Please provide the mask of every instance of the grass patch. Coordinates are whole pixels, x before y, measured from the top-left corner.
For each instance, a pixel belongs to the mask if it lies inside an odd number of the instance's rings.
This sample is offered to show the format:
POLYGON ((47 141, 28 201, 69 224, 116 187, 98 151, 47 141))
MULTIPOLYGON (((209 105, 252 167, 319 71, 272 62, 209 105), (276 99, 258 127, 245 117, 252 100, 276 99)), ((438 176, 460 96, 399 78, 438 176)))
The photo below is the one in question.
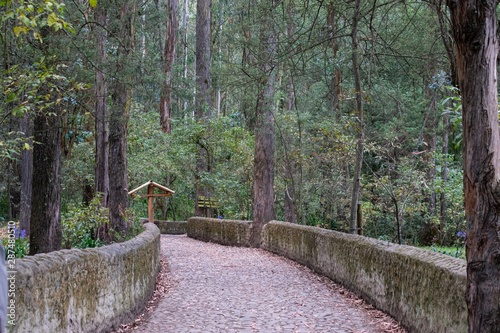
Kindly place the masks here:
POLYGON ((425 247, 419 247, 421 248, 429 250, 447 255, 465 260, 466 259, 465 254, 465 247, 453 247, 433 246, 427 246, 425 247))

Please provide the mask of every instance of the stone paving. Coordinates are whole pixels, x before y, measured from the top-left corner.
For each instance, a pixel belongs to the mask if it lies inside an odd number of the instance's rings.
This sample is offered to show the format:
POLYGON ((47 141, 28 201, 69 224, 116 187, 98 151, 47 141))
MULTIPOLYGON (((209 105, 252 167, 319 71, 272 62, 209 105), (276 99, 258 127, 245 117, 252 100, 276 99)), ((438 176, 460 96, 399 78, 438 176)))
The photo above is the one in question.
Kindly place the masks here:
POLYGON ((381 323, 366 310, 341 294, 331 281, 313 273, 308 269, 291 261, 258 249, 230 247, 194 240, 184 236, 163 235, 161 241, 162 253, 167 258, 171 288, 150 317, 136 328, 133 332, 204 332, 318 332, 351 333, 384 332, 381 323))

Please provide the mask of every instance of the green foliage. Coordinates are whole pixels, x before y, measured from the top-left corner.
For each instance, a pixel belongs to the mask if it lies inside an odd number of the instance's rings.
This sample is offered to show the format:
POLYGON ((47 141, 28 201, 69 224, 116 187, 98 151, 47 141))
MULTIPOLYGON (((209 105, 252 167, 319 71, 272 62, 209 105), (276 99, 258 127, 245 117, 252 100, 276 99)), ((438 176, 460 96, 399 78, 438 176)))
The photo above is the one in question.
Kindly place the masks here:
POLYGON ((61 29, 65 29, 74 33, 75 32, 70 23, 66 22, 63 15, 65 8, 65 4, 52 0, 35 1, 29 0, 0 0, 0 7, 5 7, 2 17, 2 23, 9 20, 15 21, 15 26, 13 29, 14 34, 17 38, 21 34, 26 35, 29 33, 41 43, 44 43, 40 31, 45 27, 51 27, 56 31, 61 29))
POLYGON ((124 218, 127 222, 129 227, 128 234, 117 233, 113 229, 109 228, 109 233, 112 237, 114 242, 121 242, 129 240, 141 233, 143 230, 143 226, 139 219, 139 217, 134 209, 128 209, 124 211, 124 218))
POLYGON ((451 256, 456 258, 465 259, 465 248, 463 247, 455 247, 457 248, 449 247, 441 247, 434 246, 430 247, 424 247, 424 248, 432 250, 432 251, 451 256))
MULTIPOLYGON (((206 172, 200 175, 202 184, 212 189, 214 197, 218 200, 220 209, 218 215, 222 214, 227 218, 247 218, 251 205, 253 178, 253 136, 246 130, 237 124, 234 119, 227 117, 214 118, 204 123, 197 123, 190 120, 172 120, 172 135, 164 134, 159 127, 157 117, 153 112, 146 113, 140 112, 138 108, 133 108, 129 129, 128 160, 130 190, 151 179, 176 191, 173 197, 156 199, 157 217, 161 219, 168 218, 162 213, 171 214, 172 219, 186 219, 194 214, 194 189, 195 155, 200 146, 207 151, 212 167, 211 172, 206 172)), ((130 203, 143 216, 147 216, 147 198, 139 198, 130 203)))
POLYGON ((18 229, 17 226, 9 224, 8 229, 8 235, 14 237, 10 237, 2 239, 2 244, 5 249, 5 259, 8 259, 9 250, 14 251, 15 258, 22 258, 29 254, 29 240, 26 234, 25 230, 18 229))
POLYGON ((7 191, 3 190, 1 191, 0 192, 0 223, 2 223, 8 218, 9 208, 9 197, 7 191))
MULTIPOLYGON (((188 2, 186 42, 178 38, 172 81, 172 132, 169 136, 161 131, 157 111, 165 76, 162 71, 164 54, 160 46, 165 39, 165 6, 156 7, 153 1, 138 6, 137 17, 144 15, 148 20, 135 19, 133 56, 125 69, 115 69, 118 40, 115 33, 119 24, 116 3, 103 3, 108 14, 106 64, 96 59, 95 44, 96 28, 92 9, 98 1, 61 3, 45 0, 0 1, 2 41, 9 52, 3 54, 8 70, 1 75, 0 119, 5 120, 0 129, 0 161, 18 161, 20 150, 33 148, 18 130, 18 116, 40 112, 50 113, 56 108, 63 110, 63 143, 62 196, 66 246, 98 246, 103 239, 97 226, 105 223, 106 212, 94 204, 82 207, 82 189, 94 185, 94 89, 89 89, 94 82, 97 70, 106 73, 109 84, 122 79, 122 75, 133 76, 130 118, 128 130, 128 190, 132 189, 151 179, 176 191, 175 196, 155 199, 156 218, 183 220, 193 215, 196 155, 201 149, 210 161, 210 171, 199 175, 201 184, 211 190, 221 208, 215 213, 226 218, 251 219, 253 209, 253 172, 255 109, 263 59, 258 59, 261 6, 250 6, 244 1, 214 1, 212 5, 212 63, 211 71, 214 109, 210 110, 211 120, 194 122, 195 67, 195 2, 188 2), (215 110, 217 91, 221 93, 220 110, 215 110), (79 34, 66 33, 76 26, 79 34)), ((446 91, 449 65, 441 36, 449 27, 439 27, 436 9, 423 2, 398 2, 382 1, 375 7, 365 3, 360 24, 360 56, 366 129, 361 198, 366 236, 396 241, 397 219, 402 224, 403 242, 418 245, 424 225, 435 225, 439 231, 439 244, 453 245, 456 233, 464 227, 461 161, 461 123, 460 101, 454 87, 446 91), (428 201, 433 193, 446 196, 447 214, 444 227, 437 211, 430 211, 428 201), (450 155, 441 156, 443 127, 439 117, 444 115, 451 120, 450 155), (435 111, 428 112, 432 100, 444 100, 435 111), (435 147, 422 139, 424 135, 437 138, 435 147), (448 180, 442 181, 440 175, 447 162, 448 180)), ((278 3, 274 15, 278 45, 272 67, 276 77, 275 107, 276 141, 274 190, 277 218, 283 220, 285 213, 285 194, 293 185, 295 190, 295 210, 299 223, 346 231, 349 216, 358 121, 355 114, 355 93, 351 60, 352 42, 350 38, 353 6, 346 2, 278 3), (333 80, 336 69, 341 71, 341 86, 337 108, 332 108, 333 80), (293 108, 288 109, 291 87, 294 93, 293 108), (328 11, 333 6, 333 19, 328 11)), ((131 200, 131 211, 126 212, 133 236, 141 228, 133 215, 147 216, 147 198, 131 200)), ((9 213, 6 181, 16 176, 5 171, 0 178, 0 218, 9 213)), ((178 37, 185 33, 179 28, 178 37)))
POLYGON ((67 212, 63 215, 62 222, 62 233, 63 239, 62 243, 64 248, 69 248, 76 247, 80 248, 91 247, 96 247, 104 245, 104 236, 103 232, 109 223, 108 216, 108 209, 101 206, 100 203, 100 196, 96 196, 91 202, 88 207, 73 204, 69 205, 67 212))
POLYGON ((1 83, 5 97, 5 103, 12 103, 13 107, 11 112, 13 116, 22 117, 25 113, 44 112, 63 101, 65 97, 62 96, 70 96, 74 90, 79 90, 91 87, 81 83, 77 83, 60 74, 66 66, 61 64, 56 64, 56 56, 47 59, 43 57, 37 62, 28 67, 14 65, 3 74, 1 83), (56 98, 53 96, 60 96, 56 98))

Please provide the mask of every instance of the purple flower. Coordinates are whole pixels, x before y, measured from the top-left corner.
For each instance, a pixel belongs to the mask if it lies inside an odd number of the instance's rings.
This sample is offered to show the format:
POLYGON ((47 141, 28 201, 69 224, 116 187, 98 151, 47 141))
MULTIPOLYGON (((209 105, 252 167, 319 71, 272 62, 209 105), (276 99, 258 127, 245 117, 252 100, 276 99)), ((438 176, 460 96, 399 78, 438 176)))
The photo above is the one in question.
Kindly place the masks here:
POLYGON ((26 236, 26 232, 23 228, 23 230, 16 228, 14 232, 15 236, 16 239, 20 239, 25 237, 26 236))
POLYGON ((223 219, 223 216, 220 216, 217 218, 222 219, 223 219))
POLYGON ((461 237, 465 238, 466 236, 466 234, 465 233, 460 231, 460 232, 457 233, 458 238, 459 237, 461 237))

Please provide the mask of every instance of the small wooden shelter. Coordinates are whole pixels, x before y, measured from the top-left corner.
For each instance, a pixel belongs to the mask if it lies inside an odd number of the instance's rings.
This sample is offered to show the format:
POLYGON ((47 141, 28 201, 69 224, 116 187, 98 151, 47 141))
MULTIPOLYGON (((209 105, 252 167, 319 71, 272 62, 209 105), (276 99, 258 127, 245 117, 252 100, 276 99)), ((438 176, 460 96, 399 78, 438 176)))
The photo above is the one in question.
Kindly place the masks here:
POLYGON ((170 196, 176 192, 165 187, 150 180, 150 181, 127 193, 133 197, 136 197, 135 192, 147 186, 147 195, 137 195, 140 197, 148 197, 148 216, 149 222, 154 223, 154 198, 159 197, 170 196), (165 192, 166 193, 161 193, 155 194, 154 191, 155 187, 165 192))

